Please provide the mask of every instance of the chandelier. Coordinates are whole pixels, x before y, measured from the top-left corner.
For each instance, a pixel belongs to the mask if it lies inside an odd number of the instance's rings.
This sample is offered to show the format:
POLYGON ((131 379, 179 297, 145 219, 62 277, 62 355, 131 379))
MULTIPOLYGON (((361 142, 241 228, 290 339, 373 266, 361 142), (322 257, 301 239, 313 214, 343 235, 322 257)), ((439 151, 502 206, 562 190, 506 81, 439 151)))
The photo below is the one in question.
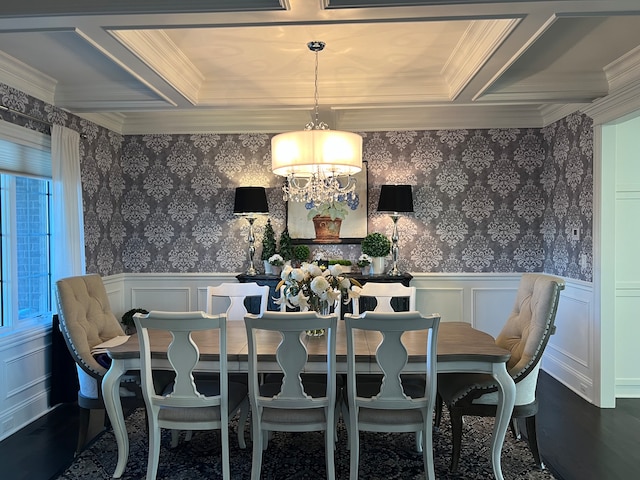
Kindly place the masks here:
POLYGON ((272 170, 274 174, 286 177, 287 180, 283 188, 283 200, 318 204, 338 200, 355 191, 356 179, 352 176, 362 170, 362 136, 350 132, 330 130, 327 124, 318 120, 318 53, 324 49, 325 43, 321 41, 312 41, 307 44, 309 50, 315 53, 315 92, 314 96, 315 106, 315 121, 307 124, 303 130, 274 135, 271 142, 272 152, 272 170))

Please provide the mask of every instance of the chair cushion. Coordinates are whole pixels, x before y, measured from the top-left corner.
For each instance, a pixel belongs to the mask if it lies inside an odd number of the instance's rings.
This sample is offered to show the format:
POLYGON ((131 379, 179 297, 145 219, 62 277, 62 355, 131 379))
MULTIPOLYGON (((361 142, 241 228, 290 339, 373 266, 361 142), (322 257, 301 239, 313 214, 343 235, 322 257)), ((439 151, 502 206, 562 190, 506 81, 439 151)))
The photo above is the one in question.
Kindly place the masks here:
MULTIPOLYGON (((220 421, 220 411, 219 407, 161 407, 158 417, 161 420, 187 422, 220 421)), ((229 381, 228 386, 229 398, 228 402, 229 408, 229 413, 236 411, 247 396, 247 389, 246 385, 229 381)), ((196 384, 199 392, 206 396, 215 396, 220 394, 220 388, 219 381, 215 380, 207 380, 197 379, 196 384)), ((169 383, 164 389, 162 395, 167 395, 173 391, 173 383, 169 383)))

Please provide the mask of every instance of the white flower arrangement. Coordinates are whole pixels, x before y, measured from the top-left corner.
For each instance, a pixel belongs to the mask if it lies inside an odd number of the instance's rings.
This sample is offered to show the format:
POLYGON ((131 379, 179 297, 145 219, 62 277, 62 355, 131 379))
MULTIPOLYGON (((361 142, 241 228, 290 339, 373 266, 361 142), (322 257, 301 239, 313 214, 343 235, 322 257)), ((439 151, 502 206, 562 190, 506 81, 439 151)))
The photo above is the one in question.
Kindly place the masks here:
POLYGON ((284 285, 282 297, 274 300, 277 305, 287 304, 286 306, 293 309, 298 307, 302 310, 311 310, 320 311, 322 304, 331 305, 343 295, 346 304, 358 293, 351 290, 351 284, 360 284, 352 279, 342 276, 342 267, 338 265, 333 265, 325 269, 320 267, 316 264, 304 262, 299 269, 285 266, 281 274, 281 281, 278 286, 278 290, 284 285))
POLYGON ((268 263, 273 266, 280 266, 284 265, 284 261, 282 256, 278 254, 275 254, 268 258, 268 263))
POLYGON ((361 254, 358 260, 357 265, 362 268, 367 266, 371 264, 372 262, 372 258, 367 254, 361 254))

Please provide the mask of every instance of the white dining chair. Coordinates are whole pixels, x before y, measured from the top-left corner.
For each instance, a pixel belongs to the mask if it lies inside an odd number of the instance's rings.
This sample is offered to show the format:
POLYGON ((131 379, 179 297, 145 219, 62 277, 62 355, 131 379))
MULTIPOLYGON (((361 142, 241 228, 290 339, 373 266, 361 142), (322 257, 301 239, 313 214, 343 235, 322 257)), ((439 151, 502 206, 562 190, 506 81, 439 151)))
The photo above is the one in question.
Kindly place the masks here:
POLYGON ((217 300, 230 302, 226 310, 227 321, 243 321, 244 317, 248 313, 245 303, 245 299, 249 297, 258 297, 260 300, 258 316, 262 316, 268 308, 269 286, 263 285, 259 285, 255 282, 249 282, 245 283, 221 283, 220 285, 207 287, 207 295, 206 312, 210 314, 222 313, 216 304, 217 300))
POLYGON ((342 402, 344 417, 349 426, 350 480, 358 480, 360 431, 383 432, 421 432, 422 442, 422 453, 426 478, 435 479, 432 438, 432 419, 436 395, 436 342, 440 319, 439 315, 422 316, 419 312, 366 312, 361 315, 345 314, 347 345, 347 375, 346 400, 342 402), (380 342, 376 349, 375 360, 382 377, 378 382, 357 382, 354 339, 356 330, 379 332, 380 342), (425 382, 421 384, 402 382, 402 374, 408 362, 408 354, 403 341, 403 333, 427 330, 427 338, 424 344, 424 358, 425 382))
POLYGON ((269 433, 273 431, 295 432, 306 431, 324 431, 327 479, 335 479, 334 453, 335 449, 336 368, 335 358, 337 315, 321 316, 314 312, 267 312, 260 318, 252 314, 245 317, 248 345, 249 393, 252 412, 253 453, 251 479, 260 480, 263 453, 269 433), (304 338, 306 330, 325 329, 325 336, 307 340, 326 344, 326 368, 322 368, 322 382, 302 381, 301 375, 307 365, 308 353, 304 338), (265 343, 267 348, 276 344, 275 365, 281 374, 279 382, 259 383, 259 373, 257 363, 257 351, 264 351, 265 343), (275 339, 269 332, 277 334, 279 338, 275 339))
POLYGON ((408 311, 416 311, 416 288, 412 286, 406 286, 398 282, 389 283, 367 282, 360 287, 356 285, 352 286, 352 290, 360 295, 352 297, 352 314, 360 314, 364 309, 362 305, 364 298, 369 297, 375 300, 375 306, 372 310, 376 312, 393 312, 394 310, 391 302, 395 298, 404 298, 408 300, 408 311))
POLYGON ((174 312, 152 311, 145 315, 137 312, 134 317, 140 344, 141 374, 143 390, 149 421, 149 450, 146 480, 155 480, 158 470, 161 435, 161 429, 206 430, 221 429, 223 479, 230 480, 228 420, 240 411, 237 434, 239 448, 245 448, 244 429, 249 409, 246 385, 229 381, 227 371, 226 318, 224 314, 212 316, 202 312, 174 312), (154 387, 149 330, 161 330, 170 332, 172 340, 167 351, 168 364, 176 379, 161 392, 156 392, 154 387), (191 333, 218 329, 219 368, 215 379, 194 379, 194 371, 201 355, 191 333))

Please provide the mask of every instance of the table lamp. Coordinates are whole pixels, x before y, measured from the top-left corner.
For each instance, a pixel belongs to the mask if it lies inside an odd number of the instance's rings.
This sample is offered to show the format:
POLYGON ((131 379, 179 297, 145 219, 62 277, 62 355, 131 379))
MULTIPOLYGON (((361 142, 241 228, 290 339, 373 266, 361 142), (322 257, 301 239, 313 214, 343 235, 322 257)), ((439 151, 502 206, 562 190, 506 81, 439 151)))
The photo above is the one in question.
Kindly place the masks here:
POLYGON ((257 215, 268 214, 268 207, 265 188, 263 187, 245 186, 247 187, 237 187, 235 191, 234 210, 234 214, 245 217, 249 223, 249 232, 248 236, 249 248, 249 266, 245 274, 253 276, 257 273, 254 265, 255 245, 255 238, 253 229, 253 225, 257 215))
POLYGON ((413 206, 412 189, 411 185, 382 185, 378 205, 377 212, 388 212, 394 223, 392 238, 392 247, 391 252, 392 254, 393 266, 387 274, 397 276, 401 275, 397 267, 398 254, 399 250, 398 243, 399 238, 397 224, 400 213, 409 213, 414 211, 413 206))

